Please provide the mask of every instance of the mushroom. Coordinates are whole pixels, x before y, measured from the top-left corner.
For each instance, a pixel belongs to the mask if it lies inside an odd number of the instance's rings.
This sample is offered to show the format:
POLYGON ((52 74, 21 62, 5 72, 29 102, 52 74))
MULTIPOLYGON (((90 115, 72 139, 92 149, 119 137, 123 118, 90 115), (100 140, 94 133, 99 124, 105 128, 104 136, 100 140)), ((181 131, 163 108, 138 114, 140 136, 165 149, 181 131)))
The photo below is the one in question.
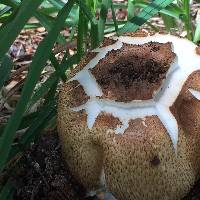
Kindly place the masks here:
POLYGON ((123 36, 107 38, 100 47, 88 53, 70 74, 70 80, 61 87, 58 105, 58 131, 62 147, 63 155, 73 175, 90 191, 98 191, 103 188, 110 192, 119 200, 177 200, 183 197, 190 189, 194 183, 200 176, 200 91, 200 57, 197 53, 197 46, 188 40, 168 34, 158 34, 150 35, 146 33, 131 33, 123 36))

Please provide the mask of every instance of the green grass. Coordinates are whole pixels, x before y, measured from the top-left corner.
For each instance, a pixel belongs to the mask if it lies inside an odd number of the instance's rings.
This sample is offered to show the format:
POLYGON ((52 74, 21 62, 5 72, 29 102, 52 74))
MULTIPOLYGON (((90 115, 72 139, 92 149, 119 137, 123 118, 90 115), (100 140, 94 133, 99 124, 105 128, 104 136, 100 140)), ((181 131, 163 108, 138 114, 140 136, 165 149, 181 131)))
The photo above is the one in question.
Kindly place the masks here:
MULTIPOLYGON (((9 77, 12 68, 14 64, 8 53, 10 47, 23 29, 30 28, 45 27, 48 33, 39 45, 30 65, 26 80, 23 86, 22 93, 15 110, 6 124, 3 124, 0 128, 0 171, 4 170, 8 161, 12 159, 18 152, 23 153, 30 143, 36 141, 43 129, 50 125, 56 116, 56 92, 57 86, 60 80, 65 81, 67 80, 66 72, 72 65, 78 63, 87 51, 96 47, 102 42, 106 33, 115 32, 119 35, 127 32, 136 31, 145 23, 157 30, 159 29, 150 24, 149 19, 159 13, 163 20, 167 31, 173 31, 177 24, 181 22, 187 34, 187 38, 197 43, 200 41, 200 22, 194 25, 191 18, 189 0, 179 1, 179 5, 172 3, 172 0, 155 0, 152 2, 128 0, 127 3, 114 3, 110 0, 69 0, 66 5, 60 0, 22 0, 0 0, 0 62, 0 89, 4 86, 9 77), (75 55, 70 57, 67 52, 60 64, 52 52, 55 42, 63 45, 70 41, 77 40, 77 51, 75 55), (35 89, 41 75, 41 73, 48 60, 50 61, 55 70, 50 76, 39 88, 35 89), (116 15, 116 9, 120 8, 127 9, 128 15, 128 21, 118 21, 116 15), (40 109, 34 113, 29 114, 28 111, 39 99, 44 99, 44 102, 40 109), (24 128, 28 128, 14 146, 12 141, 15 139, 16 131, 24 128), (70 37, 66 39, 60 32, 67 27, 70 29, 70 37), (107 21, 107 14, 109 9, 111 9, 112 15, 112 20, 107 21), (31 24, 28 20, 34 16, 39 22, 31 24), (96 17, 97 10, 100 14, 98 20, 96 17), (51 14, 58 13, 56 17, 51 14)), ((2 189, 0 195, 0 200, 8 199, 12 199, 12 185, 9 180, 2 189)))

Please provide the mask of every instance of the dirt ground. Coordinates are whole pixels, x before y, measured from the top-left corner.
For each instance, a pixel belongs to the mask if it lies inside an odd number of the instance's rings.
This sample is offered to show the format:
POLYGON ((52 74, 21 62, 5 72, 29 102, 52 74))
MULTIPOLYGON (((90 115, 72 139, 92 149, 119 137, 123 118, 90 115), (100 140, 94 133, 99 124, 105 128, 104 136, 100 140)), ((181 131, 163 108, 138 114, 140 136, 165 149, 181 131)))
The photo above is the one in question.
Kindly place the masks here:
POLYGON ((80 200, 84 199, 85 192, 83 188, 76 181, 70 174, 65 166, 61 156, 60 147, 58 140, 57 134, 47 134, 41 138, 39 142, 31 147, 31 148, 26 154, 23 159, 23 164, 19 171, 13 179, 14 179, 16 189, 15 200, 80 200))

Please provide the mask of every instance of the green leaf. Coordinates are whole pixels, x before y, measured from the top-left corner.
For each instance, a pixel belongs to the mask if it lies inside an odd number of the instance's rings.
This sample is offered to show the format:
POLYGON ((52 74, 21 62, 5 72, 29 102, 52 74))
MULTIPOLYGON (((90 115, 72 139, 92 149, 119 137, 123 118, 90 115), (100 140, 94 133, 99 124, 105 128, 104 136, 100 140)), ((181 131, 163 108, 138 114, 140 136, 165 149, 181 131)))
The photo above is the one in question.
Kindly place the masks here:
POLYGON ((45 105, 41 111, 40 112, 38 116, 28 129, 20 140, 20 145, 22 145, 26 146, 30 144, 30 142, 34 141, 36 137, 38 137, 40 133, 40 131, 44 129, 48 124, 48 118, 51 117, 55 116, 56 112, 56 110, 55 101, 50 101, 49 104, 45 105))
MULTIPOLYGON (((167 6, 161 10, 159 12, 166 15, 170 16, 176 19, 179 19, 180 17, 183 13, 183 12, 182 8, 179 7, 175 4, 171 3, 171 4, 167 6)), ((136 2, 135 5, 135 7, 144 8, 146 8, 149 4, 150 3, 142 2, 136 2)))
POLYGON ((98 24, 98 28, 99 34, 98 33, 99 41, 100 42, 102 42, 104 38, 105 23, 106 23, 107 16, 108 10, 111 6, 111 0, 102 0, 102 2, 100 12, 100 16, 98 24))
POLYGON ((44 105, 48 105, 49 104, 53 101, 54 101, 56 95, 58 82, 59 82, 59 78, 57 78, 55 82, 54 82, 52 86, 49 90, 47 96, 45 98, 44 105))
POLYGON ((118 2, 120 3, 113 3, 113 7, 116 9, 127 9, 128 5, 127 3, 122 3, 118 2))
MULTIPOLYGON (((52 86, 52 85, 56 83, 57 79, 58 76, 59 78, 59 74, 56 72, 54 72, 36 91, 31 99, 29 103, 29 108, 40 99, 44 97, 44 96, 49 90, 52 86)), ((58 73, 65 74, 66 70, 70 68, 72 65, 77 63, 77 55, 74 55, 66 60, 65 57, 63 59, 60 65, 59 64, 60 72, 58 73)))
POLYGON ((50 59, 50 60, 52 64, 56 71, 58 77, 59 77, 65 82, 66 81, 66 77, 65 73, 61 70, 60 66, 54 54, 52 53, 51 52, 50 59))
POLYGON ((172 0, 155 0, 146 7, 136 16, 135 16, 129 21, 125 24, 123 28, 119 30, 119 34, 122 34, 126 32, 133 32, 135 31, 148 20, 153 16, 159 12, 161 10, 167 6, 174 1, 172 0))
POLYGON ((85 16, 82 10, 80 8, 79 11, 79 20, 78 25, 77 42, 77 53, 80 61, 81 59, 84 55, 87 49, 87 38, 88 24, 88 20, 85 16))
POLYGON ((93 25, 97 24, 97 21, 91 11, 85 3, 84 1, 86 0, 77 0, 77 2, 79 5, 82 12, 87 16, 88 20, 90 20, 90 21, 93 25))
POLYGON ((1 3, 10 7, 14 7, 21 2, 17 1, 18 0, 0 0, 0 4, 1 3))
POLYGON ((77 10, 74 10, 73 20, 73 24, 71 26, 71 30, 69 38, 70 41, 72 41, 75 33, 76 27, 78 26, 79 14, 79 8, 75 9, 77 10))
MULTIPOLYGON (((115 31, 115 27, 111 26, 112 27, 109 27, 104 30, 104 34, 110 33, 115 31)), ((118 29, 122 28, 124 25, 125 24, 120 24, 119 26, 118 24, 118 29)))
MULTIPOLYGON (((46 10, 44 9, 39 10, 35 12, 34 16, 38 19, 42 26, 44 26, 48 32, 52 27, 52 26, 55 21, 56 20, 52 17, 45 14, 45 13, 49 8, 47 9, 46 7, 46 10)), ((58 42, 62 44, 65 44, 66 42, 64 36, 63 37, 60 33, 58 37, 58 42)), ((10 3, 15 9, 18 8, 20 4, 16 2, 12 1, 12 3, 10 3)), ((28 27, 26 24, 24 28, 33 28, 29 25, 28 27)), ((54 9, 54 12, 59 11, 54 9)), ((12 16, 11 18, 13 19, 14 17, 12 16)), ((35 27, 39 27, 37 26, 32 26, 35 27)), ((48 14, 50 14, 49 12, 48 14)), ((11 21, 10 19, 9 21, 11 21)))
POLYGON ((91 40, 91 47, 92 49, 96 48, 99 44, 98 29, 98 24, 91 24, 90 36, 91 40))
POLYGON ((0 170, 2 170, 5 166, 11 147, 13 139, 14 139, 15 133, 19 125, 22 118, 23 114, 25 111, 29 100, 33 92, 35 86, 40 76, 42 70, 51 53, 51 51, 56 40, 59 34, 59 33, 65 22, 65 20, 69 13, 75 1, 76 0, 70 0, 63 8, 59 13, 54 25, 54 26, 45 38, 40 44, 33 58, 33 60, 29 68, 29 70, 26 81, 25 81, 23 90, 22 91, 21 97, 16 107, 15 111, 10 118, 2 136, 2 141, 0 145, 0 170))
MULTIPOLYGON (((0 28, 0 34, 2 34, 3 30, 6 29, 8 29, 9 25, 9 23, 11 23, 15 18, 18 12, 18 6, 17 5, 19 4, 16 3, 16 6, 13 2, 14 5, 12 7, 12 13, 5 18, 3 16, 1 19, 3 23, 2 24, 0 28), (6 27, 7 25, 7 28, 6 27)), ((7 1, 10 2, 10 0, 7 1)))
POLYGON ((35 29, 41 27, 41 24, 39 23, 27 23, 24 27, 24 29, 35 29))
POLYGON ((134 17, 134 10, 135 6, 134 5, 135 1, 131 0, 128 0, 128 20, 129 20, 134 17))
POLYGON ((63 8, 65 4, 61 1, 59 0, 48 0, 53 6, 60 10, 61 9, 63 8))
POLYGON ((31 106, 32 106, 40 99, 48 92, 49 88, 51 88, 52 85, 56 82, 57 78, 56 73, 53 73, 36 91, 30 101, 28 107, 31 108, 31 106))
POLYGON ((192 22, 190 14, 190 0, 183 0, 183 5, 184 15, 182 17, 182 21, 184 22, 186 31, 187 31, 187 38, 190 40, 194 39, 193 38, 193 31, 192 22))
POLYGON ((182 14, 183 14, 183 10, 175 4, 171 3, 173 4, 171 4, 165 8, 160 11, 160 12, 164 14, 172 17, 176 19, 179 19, 182 14))
POLYGON ((24 129, 30 126, 31 123, 32 125, 32 123, 36 118, 38 115, 39 111, 38 111, 28 114, 22 118, 20 125, 19 124, 19 129, 18 130, 24 129))
POLYGON ((30 144, 32 142, 38 139, 39 136, 41 132, 44 128, 48 126, 48 122, 53 118, 54 118, 56 114, 56 110, 55 101, 50 101, 47 105, 43 106, 38 115, 24 134, 20 139, 18 143, 13 146, 9 154, 8 161, 21 151, 24 151, 30 144))
POLYGON ((3 200, 9 200, 14 199, 12 198, 14 193, 14 189, 12 185, 10 180, 8 180, 4 186, 0 193, 0 199, 3 200))
POLYGON ((63 72, 65 72, 73 65, 78 63, 78 56, 79 55, 75 54, 74 55, 67 59, 68 60, 63 59, 61 63, 60 67, 63 72))
POLYGON ((1 10, 0 11, 0 16, 4 15, 9 11, 12 9, 8 6, 7 6, 1 10))
POLYGON ((172 29, 177 27, 177 24, 175 18, 172 17, 164 14, 161 14, 161 16, 164 22, 165 27, 168 32, 170 32, 172 29))
POLYGON ((118 26, 116 17, 115 12, 113 5, 113 3, 111 0, 111 4, 112 16, 114 23, 116 33, 118 36, 118 26))
MULTIPOLYGON (((45 95, 50 88, 56 83, 57 79, 58 76, 59 78, 59 74, 56 72, 54 72, 41 86, 35 93, 32 98, 29 104, 29 108, 30 107, 45 95)), ((60 65, 59 64, 60 72, 61 74, 65 74, 66 70, 70 68, 72 65, 77 63, 77 55, 73 55, 73 56, 69 58, 66 61, 65 56, 63 59, 60 65)))
POLYGON ((59 12, 60 9, 58 9, 54 7, 49 7, 47 8, 40 8, 39 12, 44 14, 48 15, 59 12))
POLYGON ((7 56, 4 56, 1 63, 0 64, 0 91, 3 86, 5 82, 8 78, 12 68, 13 64, 13 63, 10 58, 6 55, 7 56))
POLYGON ((198 42, 200 41, 200 20, 198 20, 197 25, 195 30, 193 42, 197 43, 198 42))
MULTIPOLYGON (((37 118, 38 111, 27 115, 23 117, 19 126, 19 129, 18 130, 24 129, 28 127, 32 122, 35 118, 36 116, 37 118)), ((0 138, 6 126, 6 124, 1 124, 0 127, 0 138)), ((1 140, 0 142, 1 144, 1 140)))

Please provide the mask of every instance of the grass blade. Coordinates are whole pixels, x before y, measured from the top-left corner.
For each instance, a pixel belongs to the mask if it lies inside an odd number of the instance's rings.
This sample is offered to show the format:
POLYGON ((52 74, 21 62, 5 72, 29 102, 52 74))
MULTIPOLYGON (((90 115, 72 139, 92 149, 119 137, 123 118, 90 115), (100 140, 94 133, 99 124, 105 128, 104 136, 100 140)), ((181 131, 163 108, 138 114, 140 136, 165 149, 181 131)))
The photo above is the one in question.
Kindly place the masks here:
POLYGON ((196 30, 195 30, 193 42, 197 43, 198 42, 200 41, 200 20, 198 20, 197 23, 196 30))
MULTIPOLYGON (((38 115, 38 111, 36 112, 34 112, 23 117, 19 126, 19 129, 18 130, 24 129, 28 127, 33 121, 37 116, 38 115)), ((0 138, 6 126, 6 124, 1 124, 0 127, 0 138)))
POLYGON ((127 9, 128 5, 125 1, 125 3, 121 3, 119 2, 117 3, 113 3, 113 7, 116 9, 127 9))
POLYGON ((128 20, 132 19, 134 16, 134 4, 133 0, 128 0, 128 20))
MULTIPOLYGON (((28 106, 29 108, 33 105, 47 93, 52 86, 53 85, 56 83, 57 79, 60 76, 56 73, 58 72, 54 72, 41 86, 41 87, 37 89, 30 101, 28 106)), ((77 63, 77 55, 75 55, 65 60, 65 56, 63 59, 59 67, 60 69, 60 73, 65 74, 66 70, 72 66, 72 65, 77 63)))
POLYGON ((0 3, 6 5, 10 7, 15 7, 17 3, 20 3, 18 1, 8 0, 0 0, 0 3))
POLYGON ((0 67, 0 91, 3 86, 5 82, 9 76, 10 73, 13 65, 13 63, 10 58, 6 55, 2 60, 0 67))
POLYGON ((65 4, 61 1, 59 0, 48 0, 53 6, 60 10, 61 9, 63 8, 65 4))
POLYGON ((83 12, 80 8, 79 10, 79 15, 78 30, 77 45, 77 49, 78 59, 81 60, 81 59, 84 55, 86 51, 87 47, 87 37, 88 25, 88 21, 83 12))
POLYGON ((8 6, 7 6, 1 10, 0 11, 0 16, 4 15, 5 14, 12 9, 8 6))
POLYGON ((155 0, 151 3, 141 11, 138 15, 133 17, 132 19, 125 24, 123 28, 119 30, 119 34, 122 34, 126 32, 133 32, 135 31, 149 19, 171 3, 174 1, 172 0, 155 0))
POLYGON ((24 134, 19 141, 19 143, 14 146, 13 147, 10 152, 8 159, 8 161, 21 151, 23 151, 28 147, 30 143, 38 139, 39 136, 41 131, 46 127, 48 126, 48 122, 54 117, 55 117, 56 113, 55 101, 51 101, 41 109, 37 117, 31 124, 31 125, 24 134))
POLYGON ((40 99, 48 92, 49 88, 51 88, 52 85, 56 82, 57 78, 56 73, 54 73, 41 85, 42 86, 38 88, 31 99, 28 106, 29 108, 31 107, 40 99))
POLYGON ((75 54, 74 55, 67 59, 68 60, 63 59, 61 63, 60 67, 63 72, 66 72, 69 68, 73 66, 73 65, 78 63, 78 56, 79 55, 75 54))
POLYGON ((3 200, 11 200, 14 193, 14 189, 10 181, 11 180, 8 180, 1 191, 0 195, 0 199, 3 200))
MULTIPOLYGON (((47 31, 51 30, 52 26, 55 21, 56 20, 52 17, 48 16, 44 14, 44 9, 41 9, 41 12, 40 10, 35 12, 34 16, 36 17, 42 26, 44 26, 47 31)), ((64 36, 63 37, 60 33, 58 37, 58 42, 62 44, 65 44, 66 42, 64 36)), ((17 9, 20 5, 20 4, 14 1, 13 1, 10 3, 14 9, 17 9)), ((15 16, 11 16, 13 17, 9 17, 12 19, 14 19, 15 16)), ((27 28, 31 28, 30 26, 27 28)), ((57 9, 56 11, 58 11, 57 9)), ((9 21, 11 21, 10 19, 9 21)))
POLYGON ((100 12, 100 16, 98 24, 98 28, 99 34, 98 33, 99 41, 100 42, 102 42, 104 38, 105 23, 106 23, 107 16, 108 10, 111 6, 111 0, 102 0, 101 8, 100 12))
MULTIPOLYGON (((161 10, 159 12, 166 15, 170 16, 176 19, 180 19, 180 17, 183 13, 183 12, 182 8, 178 7, 177 5, 172 3, 161 10)), ((137 2, 136 4, 135 2, 135 7, 142 8, 146 8, 149 4, 150 3, 142 2, 137 2)))
POLYGON ((172 17, 161 13, 161 16, 164 22, 165 27, 168 32, 169 32, 173 29, 177 27, 177 24, 175 18, 172 17))
POLYGON ((118 26, 116 17, 115 12, 113 5, 113 3, 111 0, 111 4, 112 16, 115 28, 116 33, 118 36, 118 26))
POLYGON ((41 111, 40 112, 38 116, 28 129, 20 140, 20 145, 25 146, 27 147, 30 143, 31 142, 35 140, 35 138, 39 136, 41 130, 42 130, 49 124, 45 122, 47 122, 49 117, 51 117, 55 116, 56 112, 56 110, 55 101, 51 101, 49 104, 45 105, 41 111), (36 133, 38 134, 35 134, 36 133))
POLYGON ((51 52, 50 59, 50 60, 52 64, 56 71, 58 77, 59 77, 65 82, 66 81, 66 77, 65 73, 61 70, 60 66, 54 54, 52 53, 51 52))
POLYGON ((91 47, 92 49, 96 48, 99 44, 98 31, 98 24, 91 24, 90 36, 91 38, 91 47))
POLYGON ((59 34, 59 33, 65 22, 65 20, 69 13, 75 1, 76 0, 70 0, 63 8, 59 13, 53 28, 51 30, 45 38, 40 44, 33 58, 33 60, 29 68, 29 71, 24 86, 20 100, 17 105, 15 111, 10 118, 2 136, 2 141, 0 145, 0 169, 1 171, 4 167, 8 157, 15 134, 16 131, 19 125, 23 115, 26 109, 26 107, 31 96, 35 86, 40 76, 42 69, 49 57, 54 44, 59 34))
POLYGON ((84 14, 85 14, 88 19, 89 21, 90 19, 91 24, 95 25, 96 23, 97 25, 97 21, 92 13, 88 7, 89 6, 86 6, 85 2, 82 0, 77 0, 78 5, 79 3, 80 8, 84 14))
POLYGON ((192 40, 193 36, 193 31, 191 18, 190 13, 190 0, 183 0, 183 6, 184 14, 182 19, 185 25, 185 28, 187 32, 187 38, 190 40, 192 40))

